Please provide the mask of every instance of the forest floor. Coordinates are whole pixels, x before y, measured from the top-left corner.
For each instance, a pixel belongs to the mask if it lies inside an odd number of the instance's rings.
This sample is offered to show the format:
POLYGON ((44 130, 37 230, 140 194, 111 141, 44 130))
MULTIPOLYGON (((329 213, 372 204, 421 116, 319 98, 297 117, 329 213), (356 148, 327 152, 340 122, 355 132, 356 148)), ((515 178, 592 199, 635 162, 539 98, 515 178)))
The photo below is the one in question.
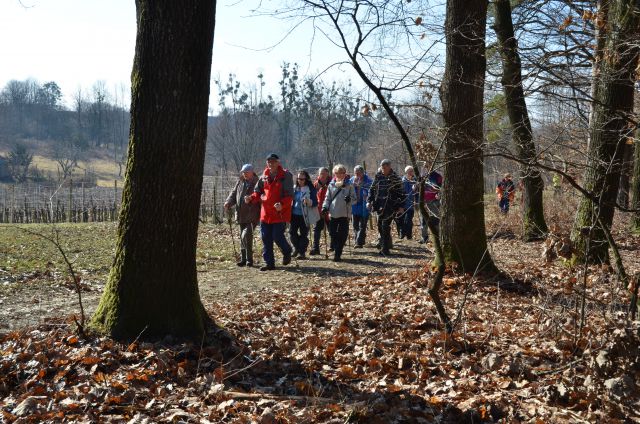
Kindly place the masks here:
MULTIPOLYGON (((560 259, 549 263, 543 259, 544 242, 524 243, 518 238, 519 223, 515 212, 505 219, 489 210, 487 221, 490 253, 505 275, 491 279, 448 271, 442 291, 444 305, 457 326, 452 336, 444 333, 428 293, 431 254, 415 241, 397 241, 394 257, 381 259, 372 248, 355 251, 340 265, 317 257, 269 273, 237 268, 228 226, 201 226, 197 255, 201 296, 209 312, 231 341, 223 348, 171 342, 119 344, 104 338, 78 337, 68 316, 78 313, 77 299, 55 247, 32 233, 51 234, 48 226, 0 227, 0 420, 24 422, 43 420, 158 422, 247 422, 270 423, 417 422, 429 423, 490 422, 640 422, 640 322, 628 320, 629 292, 607 266, 573 268, 560 259)), ((113 224, 59 225, 60 242, 82 277, 83 302, 88 313, 95 308, 113 256, 115 228, 113 224)), ((624 231, 625 220, 617 219, 615 235, 628 273, 640 272, 640 238, 624 231)), ((572 212, 558 204, 549 216, 557 235, 567 235, 572 212)))

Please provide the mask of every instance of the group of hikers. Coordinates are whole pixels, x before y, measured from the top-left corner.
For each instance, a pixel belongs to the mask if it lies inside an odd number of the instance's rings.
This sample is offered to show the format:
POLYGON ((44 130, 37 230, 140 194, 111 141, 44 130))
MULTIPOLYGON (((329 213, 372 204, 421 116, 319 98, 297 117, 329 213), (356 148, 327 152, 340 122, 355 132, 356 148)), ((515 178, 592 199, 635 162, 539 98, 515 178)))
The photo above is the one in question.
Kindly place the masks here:
MULTIPOLYGON (((300 170, 293 174, 281 166, 279 155, 272 153, 266 157, 266 167, 259 177, 251 164, 245 164, 240 171, 240 177, 224 203, 225 211, 235 207, 236 220, 240 227, 240 256, 237 266, 253 266, 253 240, 254 228, 259 225, 263 248, 264 265, 259 270, 266 271, 275 269, 274 242, 283 254, 282 265, 289 265, 293 258, 304 260, 309 255, 320 255, 320 241, 324 237, 325 250, 333 253, 333 262, 340 262, 349 236, 349 229, 353 227, 353 249, 364 248, 370 214, 376 214, 379 238, 376 246, 382 256, 390 256, 392 245, 392 229, 394 222, 399 239, 412 239, 414 214, 419 197, 419 186, 413 167, 407 166, 402 177, 395 172, 389 159, 382 160, 373 180, 368 176, 363 166, 354 166, 352 177, 348 175, 347 168, 339 163, 331 169, 320 167, 314 181, 306 170, 300 170), (289 241, 285 235, 288 226, 289 241)), ((437 231, 439 225, 440 209, 439 193, 444 179, 437 171, 431 171, 425 180, 423 196, 426 209, 437 231)), ((501 210, 507 213, 515 191, 515 185, 507 173, 496 189, 501 210)), ((429 230, 425 219, 421 217, 421 243, 427 243, 429 230)))
MULTIPOLYGON (((333 261, 340 263, 351 225, 354 231, 353 248, 364 248, 370 214, 374 212, 377 216, 379 238, 377 246, 381 255, 391 256, 392 240, 392 228, 394 221, 400 238, 412 239, 413 222, 418 186, 413 168, 408 165, 402 178, 393 170, 390 159, 383 160, 374 178, 369 177, 362 166, 358 165, 353 169, 353 175, 349 177, 346 166, 338 164, 331 169, 320 167, 314 181, 306 170, 296 171, 295 176, 281 165, 279 156, 273 152, 266 159, 266 167, 261 176, 257 175, 252 165, 247 163, 242 167, 238 181, 227 197, 224 206, 227 211, 235 207, 236 219, 240 227, 240 256, 237 266, 253 266, 253 229, 259 224, 262 241, 264 265, 259 270, 266 271, 275 269, 274 242, 283 254, 282 265, 288 265, 292 259, 307 259, 307 255, 320 255, 320 241, 324 237, 326 249, 333 253, 333 261), (285 237, 288 225, 289 241, 285 237)), ((429 175, 424 194, 425 203, 437 226, 439 214, 439 193, 443 177, 434 171, 429 175)), ((421 243, 426 243, 428 234, 426 222, 422 221, 421 243)))

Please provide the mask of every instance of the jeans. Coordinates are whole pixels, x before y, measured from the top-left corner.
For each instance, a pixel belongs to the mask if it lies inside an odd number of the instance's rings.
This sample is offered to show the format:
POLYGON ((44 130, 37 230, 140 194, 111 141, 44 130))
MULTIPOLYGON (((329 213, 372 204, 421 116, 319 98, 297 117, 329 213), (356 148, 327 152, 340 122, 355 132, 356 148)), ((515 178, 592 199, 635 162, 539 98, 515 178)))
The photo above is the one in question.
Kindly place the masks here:
POLYGON ((289 256, 292 252, 292 248, 286 239, 285 232, 286 223, 278 223, 268 224, 262 221, 260 226, 261 230, 261 235, 263 243, 263 258, 267 266, 275 266, 275 262, 273 246, 274 241, 277 244, 284 256, 289 256))
POLYGON ((302 215, 298 215, 292 214, 292 218, 289 230, 290 239, 294 249, 299 253, 304 254, 307 249, 309 244, 309 240, 308 236, 309 230, 302 215))
POLYGON ((415 211, 413 207, 412 208, 405 210, 399 217, 395 218, 396 223, 398 231, 400 237, 405 237, 408 239, 412 239, 413 227, 413 219, 415 211))
POLYGON ((356 246, 363 246, 365 243, 367 228, 368 220, 368 216, 353 215, 353 224, 355 243, 356 246))
POLYGON ((500 208, 502 213, 508 213, 509 211, 510 202, 508 197, 506 198, 502 198, 499 203, 500 208))
POLYGON ((348 238, 349 224, 347 217, 342 217, 340 218, 331 218, 329 225, 331 234, 335 257, 340 258, 342 254, 344 246, 348 238))

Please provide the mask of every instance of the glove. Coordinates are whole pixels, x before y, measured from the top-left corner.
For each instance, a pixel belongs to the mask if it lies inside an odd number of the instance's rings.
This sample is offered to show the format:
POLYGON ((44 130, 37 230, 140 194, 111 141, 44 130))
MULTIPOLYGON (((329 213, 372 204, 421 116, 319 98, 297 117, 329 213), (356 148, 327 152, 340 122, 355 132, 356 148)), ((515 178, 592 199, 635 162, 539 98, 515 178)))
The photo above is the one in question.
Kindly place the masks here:
POLYGON ((344 198, 344 199, 346 203, 350 203, 351 201, 351 197, 350 195, 346 195, 344 198))

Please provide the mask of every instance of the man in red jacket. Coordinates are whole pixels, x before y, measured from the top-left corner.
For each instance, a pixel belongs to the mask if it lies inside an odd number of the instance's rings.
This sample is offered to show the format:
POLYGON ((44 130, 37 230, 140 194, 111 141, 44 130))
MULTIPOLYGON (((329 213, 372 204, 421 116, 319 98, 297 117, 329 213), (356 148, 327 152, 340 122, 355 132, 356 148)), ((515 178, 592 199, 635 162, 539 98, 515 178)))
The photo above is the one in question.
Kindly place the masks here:
POLYGON ((261 202, 260 221, 261 236, 263 243, 263 258, 266 264, 259 270, 264 271, 275 269, 275 261, 273 249, 273 242, 277 244, 283 255, 283 265, 288 265, 291 261, 292 248, 286 239, 285 234, 286 223, 290 222, 293 197, 293 175, 281 166, 278 155, 272 153, 267 158, 267 165, 262 176, 256 185, 253 193, 245 198, 245 203, 256 203, 261 202))

